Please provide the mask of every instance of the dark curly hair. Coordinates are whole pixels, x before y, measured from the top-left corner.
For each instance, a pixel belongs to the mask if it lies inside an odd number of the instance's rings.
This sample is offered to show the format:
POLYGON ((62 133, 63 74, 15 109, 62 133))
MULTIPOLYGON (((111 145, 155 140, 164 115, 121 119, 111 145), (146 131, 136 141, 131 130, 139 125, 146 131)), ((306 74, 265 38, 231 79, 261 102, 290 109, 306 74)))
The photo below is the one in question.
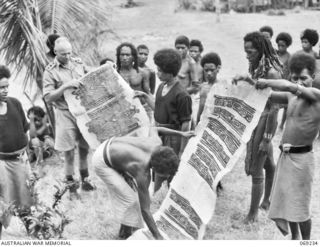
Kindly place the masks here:
POLYGON ((189 38, 183 35, 179 36, 178 36, 175 41, 175 46, 178 44, 183 44, 187 46, 188 48, 190 47, 190 43, 189 38))
POLYGON ((195 40, 191 40, 190 43, 190 47, 195 46, 199 47, 200 54, 202 51, 203 53, 203 46, 200 40, 194 39, 195 40))
POLYGON ((116 49, 116 63, 118 72, 119 72, 121 68, 120 55, 120 54, 122 47, 129 47, 131 49, 131 53, 133 58, 133 68, 138 72, 139 72, 138 63, 138 59, 137 50, 133 44, 128 42, 123 42, 125 43, 121 43, 116 49))
POLYGON ((297 52, 290 57, 289 62, 289 67, 290 73, 295 73, 300 74, 303 69, 307 69, 308 70, 310 75, 313 75, 315 71, 316 67, 316 61, 314 57, 306 53, 299 51, 301 52, 297 52))
POLYGON ((57 34, 51 34, 49 35, 48 36, 46 42, 46 44, 49 49, 49 54, 53 57, 55 56, 54 49, 55 44, 55 40, 59 38, 61 36, 57 34))
POLYGON ((172 49, 168 48, 170 49, 162 49, 156 52, 153 59, 154 59, 154 62, 163 72, 171 74, 176 77, 181 67, 181 58, 179 54, 176 50, 172 49))
POLYGON ((277 43, 281 40, 285 42, 287 47, 289 47, 292 43, 292 38, 290 34, 286 32, 282 32, 278 34, 276 38, 276 43, 277 43))
POLYGON ((217 66, 221 65, 221 61, 220 57, 217 53, 211 52, 206 54, 202 57, 201 61, 201 65, 203 68, 205 64, 208 63, 212 63, 216 65, 217 66))
POLYGON ((308 40, 312 46, 314 46, 318 43, 319 39, 319 36, 317 31, 312 29, 305 29, 301 34, 301 40, 304 39, 308 40))
POLYGON ((174 175, 178 169, 179 163, 179 159, 178 157, 172 148, 165 146, 161 146, 152 153, 149 163, 150 167, 157 173, 172 175, 174 175))
MULTIPOLYGON (((253 32, 246 34, 244 38, 244 42, 252 42, 253 47, 258 51, 260 55, 260 60, 264 54, 265 64, 265 68, 264 74, 266 74, 269 68, 273 67, 275 70, 282 74, 282 66, 280 61, 276 52, 272 46, 270 40, 266 39, 262 33, 260 32, 253 32)), ((255 68, 251 67, 249 69, 250 74, 253 76, 255 68)))
POLYGON ((273 29, 269 26, 264 26, 260 28, 259 31, 262 32, 268 32, 272 38, 273 34, 273 29))
POLYGON ((41 107, 37 106, 34 106, 30 108, 27 112, 27 116, 29 116, 32 111, 34 114, 35 115, 42 118, 45 116, 45 112, 44 111, 41 107))
POLYGON ((4 65, 0 65, 0 80, 4 78, 8 78, 8 80, 11 76, 11 75, 10 71, 8 67, 4 65))

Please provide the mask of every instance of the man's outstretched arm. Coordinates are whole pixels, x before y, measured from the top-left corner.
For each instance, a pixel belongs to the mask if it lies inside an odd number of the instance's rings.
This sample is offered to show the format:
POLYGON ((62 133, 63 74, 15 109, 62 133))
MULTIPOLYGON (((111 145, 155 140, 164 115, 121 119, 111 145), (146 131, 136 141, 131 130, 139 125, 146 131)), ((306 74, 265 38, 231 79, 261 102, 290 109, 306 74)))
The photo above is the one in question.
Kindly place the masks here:
POLYGON ((272 89, 285 92, 289 92, 307 100, 317 102, 315 101, 320 101, 320 90, 317 89, 312 87, 307 87, 301 86, 295 83, 282 79, 278 80, 270 79, 259 79, 256 84, 256 87, 262 89, 268 87, 272 88, 272 89))
POLYGON ((163 239, 163 238, 158 230, 158 229, 152 215, 150 211, 150 206, 151 202, 150 198, 147 184, 149 184, 147 180, 146 175, 139 176, 136 180, 138 187, 138 192, 141 210, 142 216, 150 231, 156 239, 160 240, 163 239))

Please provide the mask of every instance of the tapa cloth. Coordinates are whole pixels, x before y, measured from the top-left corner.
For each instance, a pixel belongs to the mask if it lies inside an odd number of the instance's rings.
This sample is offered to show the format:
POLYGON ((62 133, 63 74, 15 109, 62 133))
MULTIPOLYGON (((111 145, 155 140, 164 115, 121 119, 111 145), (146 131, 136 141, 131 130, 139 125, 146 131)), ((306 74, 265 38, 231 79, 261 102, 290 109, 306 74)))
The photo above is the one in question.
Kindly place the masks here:
MULTIPOLYGON (((27 181, 30 175, 30 168, 26 152, 24 152, 19 159, 11 160, 0 160, 0 202, 2 201, 7 205, 5 206, 2 205, 2 208, 12 204, 12 203, 17 206, 29 206, 32 204, 32 200, 30 192, 27 186, 27 181)), ((0 213, 0 221, 6 228, 9 224, 10 220, 10 216, 6 214, 0 213)))
MULTIPOLYGON (((105 145, 110 141, 106 139, 97 149, 93 155, 92 160, 96 174, 100 177, 107 186, 109 194, 113 212, 120 222, 122 224, 133 227, 140 228, 144 227, 141 211, 138 193, 131 188, 122 176, 117 171, 110 167, 106 164, 103 158, 103 153, 105 145)), ((107 157, 110 157, 110 154, 107 154, 107 157)), ((109 152, 107 147, 107 152, 109 152)))
POLYGON ((303 222, 311 218, 310 205, 313 179, 314 175, 315 161, 313 152, 309 152, 307 153, 302 153, 298 154, 294 153, 281 153, 277 166, 271 197, 271 202, 269 214, 269 218, 276 222, 277 226, 284 235, 287 235, 289 231, 289 222, 303 222))

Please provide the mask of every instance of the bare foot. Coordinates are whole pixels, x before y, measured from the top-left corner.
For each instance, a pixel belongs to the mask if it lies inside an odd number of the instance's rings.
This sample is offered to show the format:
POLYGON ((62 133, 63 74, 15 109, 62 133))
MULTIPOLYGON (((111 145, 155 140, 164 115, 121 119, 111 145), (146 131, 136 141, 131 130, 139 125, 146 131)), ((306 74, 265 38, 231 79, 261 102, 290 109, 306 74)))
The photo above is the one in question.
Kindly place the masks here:
POLYGON ((260 206, 260 208, 267 211, 268 210, 269 210, 270 205, 270 201, 263 201, 260 206))
POLYGON ((244 220, 244 224, 251 224, 258 221, 258 214, 248 214, 244 220))

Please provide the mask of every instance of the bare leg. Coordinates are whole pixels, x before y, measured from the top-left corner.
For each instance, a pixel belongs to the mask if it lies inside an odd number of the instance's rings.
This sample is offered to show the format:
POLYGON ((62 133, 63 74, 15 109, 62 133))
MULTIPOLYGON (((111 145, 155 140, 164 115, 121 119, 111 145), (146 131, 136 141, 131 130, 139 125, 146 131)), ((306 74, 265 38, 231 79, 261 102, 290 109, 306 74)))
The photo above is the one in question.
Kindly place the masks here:
POLYGON ((250 209, 248 214, 244 221, 245 225, 252 222, 257 221, 258 217, 258 215, 259 205, 263 194, 264 184, 264 179, 263 168, 266 161, 267 156, 262 154, 260 154, 258 159, 257 160, 255 165, 259 166, 260 167, 256 168, 252 175, 252 181, 251 200, 250 209))
POLYGON ((289 222, 289 224, 292 236, 292 240, 299 240, 299 227, 298 223, 294 222, 289 222))
POLYGON ((299 224, 300 230, 302 237, 303 240, 310 240, 311 231, 311 227, 312 223, 311 219, 308 220, 304 222, 300 222, 299 224))
MULTIPOLYGON (((262 202, 260 206, 260 208, 265 209, 263 210, 268 210, 270 206, 270 196, 272 188, 274 177, 275 170, 275 166, 273 158, 273 154, 272 152, 272 156, 267 158, 265 165, 265 172, 266 176, 265 183, 265 188, 264 197, 262 202)), ((270 151, 273 152, 273 150, 270 151)))
POLYGON ((257 221, 258 217, 258 213, 259 205, 263 192, 263 178, 260 183, 257 183, 253 181, 252 185, 251 196, 251 201, 250 208, 249 212, 244 221, 245 224, 251 223, 257 221))

